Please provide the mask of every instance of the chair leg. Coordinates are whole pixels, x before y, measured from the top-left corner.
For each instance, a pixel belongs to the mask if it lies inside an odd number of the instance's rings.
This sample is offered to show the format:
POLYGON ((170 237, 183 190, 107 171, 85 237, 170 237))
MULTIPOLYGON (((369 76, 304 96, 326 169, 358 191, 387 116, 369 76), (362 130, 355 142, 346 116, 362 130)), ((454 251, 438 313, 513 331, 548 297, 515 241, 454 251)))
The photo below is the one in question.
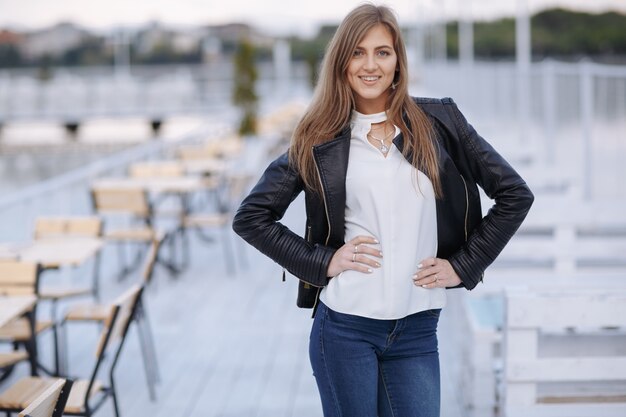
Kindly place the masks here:
POLYGON ((35 320, 34 313, 32 310, 26 314, 29 322, 31 338, 24 343, 26 349, 28 353, 29 358, 31 367, 31 376, 37 376, 38 365, 37 350, 37 335, 35 331, 35 320))
POLYGON ((154 341, 151 331, 150 326, 145 308, 141 300, 138 306, 137 317, 138 333, 140 345, 142 352, 145 373, 151 401, 156 401, 155 385, 160 381, 160 375, 154 341))
POLYGON ((119 407, 116 393, 115 386, 113 378, 111 378, 110 381, 111 397, 112 397, 114 409, 115 417, 120 417, 119 407))
POLYGON ((67 323, 65 320, 60 323, 59 332, 60 330, 60 335, 59 339, 61 347, 59 357, 63 358, 62 359, 59 372, 59 375, 69 375, 69 368, 68 345, 69 347, 68 338, 68 333, 66 325, 67 323))
POLYGON ((183 258, 182 268, 187 268, 189 265, 191 260, 190 245, 190 240, 188 231, 183 227, 181 227, 181 234, 183 258))
POLYGON ((96 303, 101 303, 100 294, 100 270, 102 254, 100 250, 96 255, 94 262, 93 278, 92 287, 93 295, 96 303))
POLYGON ((153 365, 153 369, 154 381, 157 383, 161 382, 160 370, 159 370, 157 353, 153 335, 150 323, 148 317, 147 313, 144 307, 142 305, 142 314, 140 320, 141 327, 142 327, 145 334, 146 345, 148 349, 153 365))
POLYGON ((60 375, 61 369, 59 354, 59 344, 58 329, 56 321, 53 324, 52 328, 53 334, 54 361, 55 373, 57 376, 60 375))

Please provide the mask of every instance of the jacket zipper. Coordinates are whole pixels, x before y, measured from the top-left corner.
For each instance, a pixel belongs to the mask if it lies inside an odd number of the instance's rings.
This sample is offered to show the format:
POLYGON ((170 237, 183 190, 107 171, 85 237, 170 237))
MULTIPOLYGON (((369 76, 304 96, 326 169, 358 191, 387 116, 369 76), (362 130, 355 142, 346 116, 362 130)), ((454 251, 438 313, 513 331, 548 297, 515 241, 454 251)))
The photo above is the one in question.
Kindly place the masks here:
MULTIPOLYGON (((325 192, 317 160, 315 156, 314 147, 312 147, 313 157, 321 189, 322 194, 322 198, 326 215, 328 227, 328 233, 326 238, 325 245, 328 245, 331 233, 331 227, 328 208, 325 196, 325 192)), ((313 311, 312 316, 313 317, 316 311, 317 305, 319 301, 320 291, 321 293, 321 287, 318 287, 317 290, 315 300, 313 307, 313 311)))
POLYGON ((464 185, 466 201, 465 215, 464 224, 465 240, 466 242, 468 238, 467 227, 469 209, 469 199, 467 186, 466 181, 462 175, 460 175, 464 185))
MULTIPOLYGON (((465 241, 467 242, 468 238, 467 225, 468 221, 469 207, 469 198, 467 185, 466 181, 462 175, 460 175, 461 178, 464 184, 466 200, 465 219, 464 223, 465 241)), ((482 273, 480 279, 481 283, 483 281, 484 273, 482 273)))

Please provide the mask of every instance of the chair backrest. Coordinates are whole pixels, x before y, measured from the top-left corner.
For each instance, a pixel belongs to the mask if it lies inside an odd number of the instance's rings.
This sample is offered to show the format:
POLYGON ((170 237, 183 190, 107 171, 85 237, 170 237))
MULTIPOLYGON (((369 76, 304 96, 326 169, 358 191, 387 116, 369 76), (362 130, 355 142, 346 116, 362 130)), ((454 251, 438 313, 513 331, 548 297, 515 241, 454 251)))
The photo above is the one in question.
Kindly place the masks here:
POLYGON ((106 358, 112 356, 113 358, 107 371, 111 379, 132 319, 140 302, 144 285, 134 285, 117 298, 115 302, 110 306, 109 314, 103 325, 96 351, 96 363, 94 368, 85 393, 84 403, 87 408, 91 408, 89 405, 90 394, 95 384, 100 368, 106 358))
POLYGON ((107 350, 114 344, 121 341, 125 338, 131 319, 133 315, 140 296, 143 289, 143 285, 134 285, 119 296, 111 306, 110 312, 101 334, 96 354, 97 357, 102 359, 107 354, 107 350))
POLYGON ((71 380, 60 379, 56 381, 46 390, 31 402, 29 406, 19 413, 18 417, 62 417, 65 406, 72 384, 71 380))
POLYGON ((91 191, 93 207, 97 213, 125 213, 135 215, 144 218, 149 218, 152 210, 146 190, 139 188, 95 187, 91 191))
POLYGON ((70 217, 38 217, 35 221, 34 239, 62 236, 85 237, 97 237, 101 235, 102 229, 102 219, 96 216, 74 216, 70 217))
POLYGON ((214 159, 219 156, 217 149, 203 146, 193 145, 181 147, 177 150, 178 157, 183 161, 195 160, 204 159, 214 159))
POLYGON ((148 249, 144 263, 142 271, 143 281, 146 286, 150 284, 152 277, 158 254, 159 249, 164 237, 157 234, 152 240, 148 249))
POLYGON ((161 177, 178 177, 184 175, 184 167, 180 162, 174 161, 149 161, 147 162, 140 162, 134 163, 130 166, 129 171, 130 176, 138 178, 161 177))
POLYGON ((37 263, 14 260, 4 260, 0 262, 0 295, 23 295, 38 294, 38 289, 39 279, 41 268, 37 263))

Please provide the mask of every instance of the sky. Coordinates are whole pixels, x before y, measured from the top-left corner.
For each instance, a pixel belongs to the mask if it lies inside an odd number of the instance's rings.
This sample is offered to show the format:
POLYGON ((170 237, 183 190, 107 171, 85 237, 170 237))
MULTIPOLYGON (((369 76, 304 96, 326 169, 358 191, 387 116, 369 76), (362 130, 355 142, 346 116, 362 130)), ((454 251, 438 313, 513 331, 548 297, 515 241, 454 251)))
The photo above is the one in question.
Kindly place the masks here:
MULTIPOLYGON (((157 21, 174 26, 188 26, 225 23, 234 21, 249 23, 270 34, 279 35, 295 34, 306 36, 314 34, 319 25, 325 23, 337 23, 350 10, 362 2, 353 0, 315 0, 311 1, 265 0, 0 0, 0 26, 24 29, 36 29, 52 25, 60 21, 70 21, 92 29, 104 30, 114 27, 138 26, 146 22, 157 21)), ((374 2, 390 6, 396 11, 401 25, 409 25, 421 20, 455 19, 460 14, 473 16, 478 19, 493 18, 515 13, 518 2, 526 2, 532 12, 554 6, 559 6, 595 12, 610 9, 626 12, 626 0, 388 0, 374 2)))

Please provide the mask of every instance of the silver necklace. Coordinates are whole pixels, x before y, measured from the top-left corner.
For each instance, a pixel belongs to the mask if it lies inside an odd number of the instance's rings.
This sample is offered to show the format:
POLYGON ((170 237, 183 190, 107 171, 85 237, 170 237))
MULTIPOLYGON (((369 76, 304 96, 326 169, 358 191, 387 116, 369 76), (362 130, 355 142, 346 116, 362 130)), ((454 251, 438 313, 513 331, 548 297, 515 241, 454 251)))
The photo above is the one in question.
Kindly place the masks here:
POLYGON ((389 134, 385 134, 387 135, 382 139, 379 138, 373 135, 370 130, 368 134, 371 138, 380 142, 379 150, 384 154, 388 154, 389 148, 385 143, 385 141, 394 133, 393 129, 389 134))

